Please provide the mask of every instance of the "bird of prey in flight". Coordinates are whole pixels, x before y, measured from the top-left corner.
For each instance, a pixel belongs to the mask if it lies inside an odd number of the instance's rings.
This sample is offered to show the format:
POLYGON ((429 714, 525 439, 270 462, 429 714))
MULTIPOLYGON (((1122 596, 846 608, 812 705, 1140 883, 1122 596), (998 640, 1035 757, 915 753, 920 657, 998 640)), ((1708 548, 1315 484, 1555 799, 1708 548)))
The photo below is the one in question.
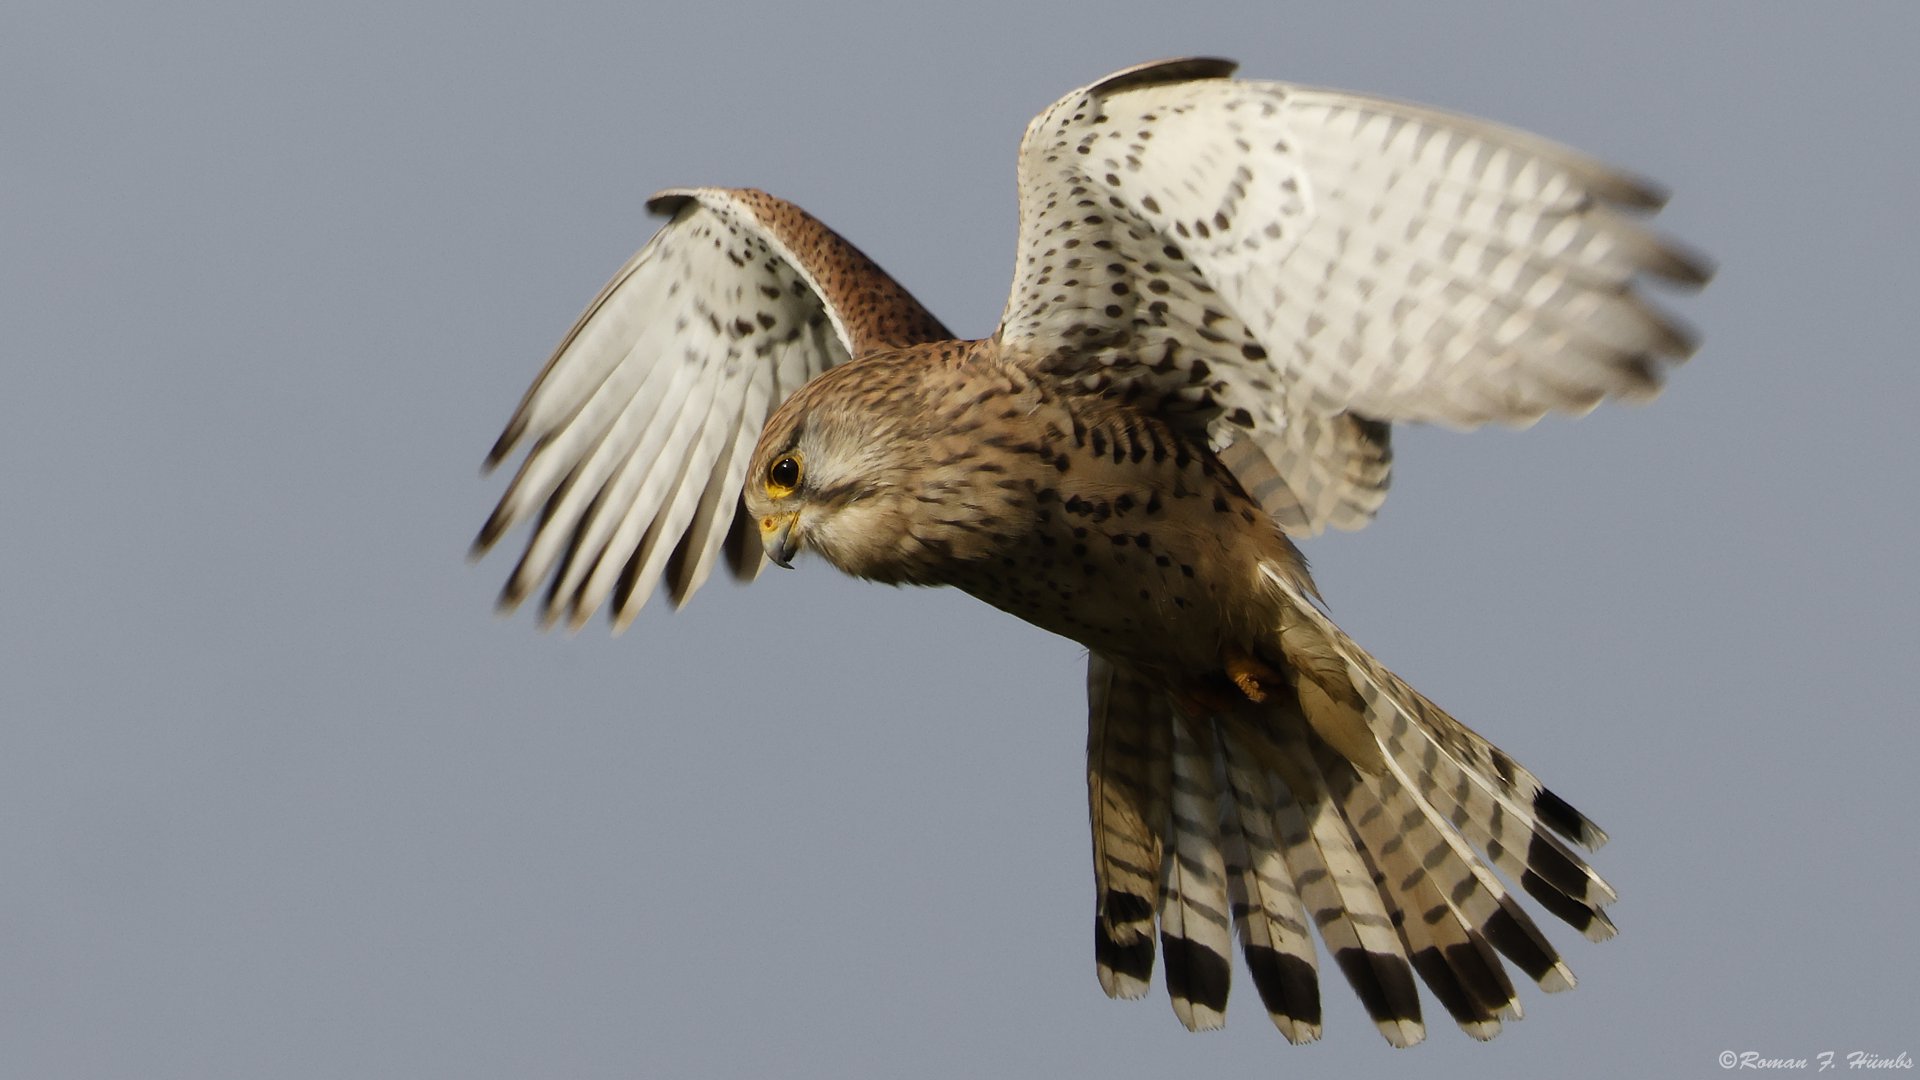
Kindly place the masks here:
POLYGON ((1582 414, 1608 398, 1647 399, 1695 344, 1642 295, 1645 282, 1700 286, 1708 267, 1644 226, 1664 196, 1647 184, 1539 137, 1443 111, 1364 95, 1232 78, 1232 62, 1184 58, 1129 68, 1068 94, 1032 121, 1018 150, 1019 228, 1012 292, 992 337, 961 341, 860 251, 796 206, 753 189, 671 188, 647 203, 668 221, 592 302, 526 393, 487 462, 528 449, 475 550, 530 520, 530 539, 502 594, 510 608, 544 586, 544 615, 578 625, 605 603, 624 626, 661 582, 677 606, 723 561, 742 580, 812 550, 849 575, 885 583, 952 586, 1086 647, 1097 979, 1111 997, 1142 996, 1158 954, 1175 1014, 1192 1030, 1222 1025, 1238 936, 1247 978, 1279 1031, 1296 1043, 1322 1034, 1315 936, 1394 1046, 1424 1038, 1419 980, 1463 1031, 1485 1040, 1522 1013, 1509 968, 1553 992, 1574 978, 1514 892, 1596 940, 1610 937, 1613 890, 1586 861, 1606 835, 1511 758, 1393 675, 1331 622, 1292 538, 1365 525, 1387 493, 1391 423, 1526 425, 1551 412, 1582 414))

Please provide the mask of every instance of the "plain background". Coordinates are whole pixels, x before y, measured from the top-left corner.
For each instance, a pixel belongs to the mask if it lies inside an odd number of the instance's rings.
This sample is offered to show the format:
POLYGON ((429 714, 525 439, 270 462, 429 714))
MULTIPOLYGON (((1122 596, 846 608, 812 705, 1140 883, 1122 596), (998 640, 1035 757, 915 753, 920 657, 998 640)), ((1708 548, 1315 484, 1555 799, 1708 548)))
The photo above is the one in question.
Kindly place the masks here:
POLYGON ((1917 1053, 1915 735, 1915 355, 1920 9, 1900 5, 952 4, 931 10, 762 4, 10 3, 0 18, 0 501, 5 600, 0 640, 0 1077, 1249 1076, 1715 1075, 1719 1051, 1917 1053), (1618 940, 1597 946, 1550 927, 1583 982, 1481 1046, 1436 1015, 1424 1047, 1390 1051, 1336 981, 1322 1044, 1287 1047, 1242 988, 1224 1035, 1184 1033, 1164 1002, 1107 1003, 1092 977, 1081 651, 959 595, 858 585, 815 561, 746 589, 714 582, 678 615, 657 600, 626 636, 547 634, 489 609, 513 553, 468 567, 464 549, 504 483, 475 467, 544 356, 606 276, 653 231, 641 200, 668 184, 756 184, 801 203, 861 245, 962 334, 991 331, 1011 275, 1014 147, 1028 119, 1067 89, 1139 60, 1190 53, 1236 56, 1246 74, 1411 97, 1535 129, 1665 182, 1677 195, 1659 225, 1719 260, 1720 276, 1700 298, 1674 300, 1707 343, 1658 404, 1510 432, 1401 431, 1394 494, 1375 526, 1309 545, 1337 618, 1418 687, 1488 734, 1613 832, 1597 864, 1620 889, 1618 940))

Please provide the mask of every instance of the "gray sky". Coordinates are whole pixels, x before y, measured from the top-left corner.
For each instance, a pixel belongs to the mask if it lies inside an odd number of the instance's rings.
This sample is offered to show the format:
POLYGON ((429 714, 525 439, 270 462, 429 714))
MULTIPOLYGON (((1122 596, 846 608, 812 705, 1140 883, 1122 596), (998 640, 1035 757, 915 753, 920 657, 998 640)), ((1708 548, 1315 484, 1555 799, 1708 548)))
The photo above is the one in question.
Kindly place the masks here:
POLYGON ((557 1077, 809 1075, 1710 1075, 1719 1050, 1920 1052, 1915 1013, 1914 617, 1916 184, 1920 184, 1920 8, 1815 6, 1191 4, 1099 3, 1099 26, 1046 3, 947 5, 936 15, 781 5, 103 5, 14 1, 0 17, 0 299, 9 389, 0 399, 6 607, 0 638, 0 1075, 11 1077, 557 1077), (1068 89, 1128 63, 1187 52, 1236 56, 1247 74, 1406 96, 1536 129, 1669 184, 1664 227, 1720 260, 1720 278, 1682 309, 1707 342, 1659 403, 1513 433, 1402 432, 1394 494, 1374 527, 1309 545, 1335 616, 1401 674, 1533 768, 1614 835, 1597 866, 1620 889, 1620 938, 1597 947, 1550 926, 1583 983, 1481 1046, 1438 1017, 1418 1050, 1387 1049, 1343 987, 1330 987, 1327 1039, 1288 1047, 1241 985, 1224 1035, 1186 1034, 1164 1001, 1108 1003, 1092 975, 1081 651, 959 595, 856 584, 815 561, 746 589, 715 582, 682 613, 650 608, 626 636, 548 634, 490 613, 510 555, 469 567, 462 554, 502 485, 475 476, 482 455, 549 349, 608 274, 653 231, 641 199, 668 184, 756 184, 803 204, 862 246, 963 334, 992 329, 1012 271, 1014 146, 1028 118, 1068 89))

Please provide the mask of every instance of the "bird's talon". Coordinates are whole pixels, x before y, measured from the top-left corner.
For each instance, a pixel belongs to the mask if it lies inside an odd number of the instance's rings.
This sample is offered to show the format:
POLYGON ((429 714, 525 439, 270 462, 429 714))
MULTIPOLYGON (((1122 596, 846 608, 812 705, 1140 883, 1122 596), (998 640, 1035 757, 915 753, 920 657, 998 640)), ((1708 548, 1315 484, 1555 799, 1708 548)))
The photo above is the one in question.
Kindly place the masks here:
POLYGON ((1278 674, 1265 664, 1245 653, 1233 652, 1225 656, 1225 669, 1228 676, 1246 698, 1256 704, 1266 702, 1268 695, 1262 684, 1263 680, 1271 682, 1279 678, 1278 674))
POLYGON ((1253 674, 1246 671, 1233 671, 1230 675, 1235 683, 1249 700, 1255 703, 1263 703, 1266 699, 1266 694, 1253 674))

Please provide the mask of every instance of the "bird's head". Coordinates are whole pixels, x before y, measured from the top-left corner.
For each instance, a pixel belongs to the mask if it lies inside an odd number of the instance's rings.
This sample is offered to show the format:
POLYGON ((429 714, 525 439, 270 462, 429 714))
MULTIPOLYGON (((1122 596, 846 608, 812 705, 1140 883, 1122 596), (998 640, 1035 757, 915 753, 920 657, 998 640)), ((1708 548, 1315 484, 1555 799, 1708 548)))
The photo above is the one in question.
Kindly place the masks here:
POLYGON ((745 476, 743 498, 770 559, 785 567, 803 548, 816 551, 841 570, 855 576, 894 583, 936 583, 924 544, 917 538, 916 515, 926 476, 925 422, 911 402, 915 395, 900 385, 907 374, 880 364, 854 363, 834 368, 813 380, 782 404, 766 424, 745 476))

